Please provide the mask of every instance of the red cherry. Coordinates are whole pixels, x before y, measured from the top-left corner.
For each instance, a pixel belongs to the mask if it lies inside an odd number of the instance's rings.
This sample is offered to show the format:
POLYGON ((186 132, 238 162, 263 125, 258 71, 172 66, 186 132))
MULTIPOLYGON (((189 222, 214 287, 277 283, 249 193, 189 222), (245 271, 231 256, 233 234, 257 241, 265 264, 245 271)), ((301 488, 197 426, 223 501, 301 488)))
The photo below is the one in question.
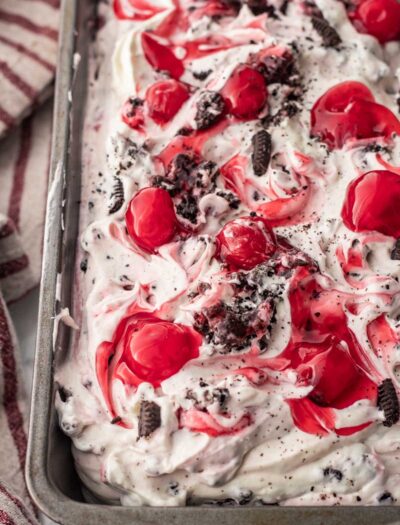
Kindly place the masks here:
POLYGON ((124 352, 123 359, 131 370, 139 379, 156 385, 179 371, 187 361, 198 357, 201 337, 189 327, 166 321, 140 323, 135 329, 130 331, 124 342, 124 352))
POLYGON ((348 352, 337 344, 333 344, 331 348, 324 357, 317 375, 317 382, 309 397, 316 403, 325 406, 331 406, 339 399, 345 397, 347 391, 354 389, 360 377, 360 372, 348 352))
POLYGON ((133 303, 128 309, 128 313, 119 323, 114 333, 112 342, 102 342, 96 350, 96 371, 99 383, 110 412, 115 415, 112 391, 113 380, 119 380, 124 384, 134 388, 145 382, 150 382, 153 386, 158 387, 162 381, 175 374, 190 360, 199 357, 199 349, 202 343, 202 336, 191 327, 162 320, 149 313, 139 312, 140 308, 137 303, 133 303))
POLYGON ((368 172, 360 176, 349 185, 342 211, 342 218, 346 226, 353 231, 376 231, 396 238, 400 237, 400 176, 392 172, 385 170, 377 170, 368 172))
POLYGON ((341 148, 348 140, 352 140, 381 137, 388 138, 394 133, 400 134, 400 123, 396 116, 386 107, 375 102, 372 94, 366 86, 358 82, 350 81, 341 83, 331 88, 315 102, 311 112, 311 133, 327 144, 330 149, 341 148))
POLYGON ((249 270, 270 258, 276 252, 276 243, 274 235, 272 231, 263 219, 259 218, 245 217, 228 222, 219 233, 216 238, 217 244, 217 257, 224 262, 236 269, 240 269, 249 270))
POLYGON ((256 118, 267 102, 268 94, 263 75, 256 70, 246 65, 240 65, 235 69, 230 77, 225 84, 221 92, 224 98, 230 113, 238 118, 251 119, 256 118))
POLYGON ((172 51, 166 46, 162 44, 147 32, 143 32, 141 41, 144 54, 146 59, 153 68, 158 71, 166 71, 170 74, 172 78, 179 79, 182 75, 184 71, 184 67, 182 61, 178 59, 172 51))
POLYGON ((132 97, 127 100, 123 106, 122 111, 122 119, 130 128, 138 130, 142 129, 144 124, 143 103, 142 99, 132 97))
POLYGON ((400 3, 396 0, 364 0, 359 2, 355 10, 349 13, 349 17, 356 28, 359 32, 368 34, 376 37, 381 44, 395 40, 400 40, 400 3))
POLYGON ((189 97, 188 90, 185 85, 173 79, 159 81, 150 86, 146 93, 146 100, 150 117, 156 122, 161 125, 166 123, 172 119, 179 110, 183 104, 189 97))
POLYGON ((159 188, 151 188, 150 187, 139 191, 133 198, 128 207, 125 218, 128 233, 138 246, 150 253, 160 246, 170 241, 173 237, 177 228, 177 220, 172 199, 166 190, 159 188))

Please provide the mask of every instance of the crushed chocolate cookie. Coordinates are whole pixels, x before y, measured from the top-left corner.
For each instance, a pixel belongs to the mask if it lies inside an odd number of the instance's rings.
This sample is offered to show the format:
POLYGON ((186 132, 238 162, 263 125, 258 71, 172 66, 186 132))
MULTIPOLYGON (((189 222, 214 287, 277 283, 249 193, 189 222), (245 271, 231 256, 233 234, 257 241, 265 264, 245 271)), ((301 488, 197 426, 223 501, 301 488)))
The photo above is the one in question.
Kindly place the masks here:
POLYGON ((225 103, 221 94, 214 91, 205 91, 201 94, 197 104, 197 109, 195 117, 195 121, 198 129, 203 130, 208 128, 217 122, 222 116, 225 110, 225 103))
POLYGON ((188 226, 197 226, 198 219, 200 211, 198 204, 200 199, 206 194, 212 193, 216 188, 216 181, 218 174, 218 168, 217 164, 211 161, 199 161, 189 155, 184 153, 180 153, 170 162, 165 176, 157 176, 153 177, 151 182, 153 186, 161 187, 169 192, 174 201, 177 215, 189 222, 188 226))
POLYGON ((259 15, 263 13, 269 13, 271 9, 272 6, 268 5, 268 4, 267 0, 245 0, 244 2, 249 8, 254 15, 259 15))
POLYGON ((229 304, 220 302, 195 314, 195 327, 205 338, 206 342, 210 343, 219 347, 222 353, 226 353, 232 351, 239 351, 249 346, 252 340, 261 338, 268 332, 268 328, 275 311, 275 305, 272 298, 260 298, 254 302, 250 301, 246 301, 243 297, 238 296, 229 304))
POLYGON ((305 0, 303 5, 304 5, 305 12, 308 16, 320 18, 324 18, 322 11, 321 11, 317 5, 314 0, 305 0))
POLYGON ((332 468, 333 467, 328 467, 323 470, 324 477, 328 477, 332 479, 333 478, 339 481, 341 481, 343 478, 343 474, 340 470, 332 468))
POLYGON ((290 77, 296 73, 294 58, 292 54, 286 51, 282 56, 272 55, 268 55, 262 58, 262 62, 258 64, 258 69, 263 75, 267 84, 271 84, 275 83, 286 84, 289 82, 290 77))
POLYGON ((66 389, 62 386, 59 386, 58 388, 58 392, 61 400, 63 403, 67 402, 70 397, 72 397, 72 392, 66 389))
POLYGON ((157 429, 161 426, 161 411, 160 407, 156 402, 143 400, 140 405, 139 423, 138 432, 138 438, 148 437, 157 429))
POLYGON ((168 493, 173 496, 175 496, 179 494, 179 483, 175 481, 170 481, 168 485, 168 493))
POLYGON ((178 215, 186 219, 193 224, 196 224, 199 211, 197 200, 191 195, 184 195, 176 207, 176 211, 178 215))
POLYGON ((213 398, 217 400, 220 406, 223 407, 230 396, 229 391, 227 388, 217 388, 213 390, 212 394, 213 398))
POLYGON ((385 419, 383 422, 383 426, 390 427, 399 421, 399 402, 395 387, 391 379, 387 378, 378 386, 378 391, 377 404, 378 408, 384 412, 385 419))
POLYGON ((109 214, 116 213, 123 205, 125 200, 124 197, 124 189, 123 184, 120 178, 114 176, 114 183, 111 195, 110 196, 110 200, 111 202, 109 208, 109 214))
POLYGON ((400 239, 397 239, 391 252, 390 258, 393 260, 400 260, 400 239))
POLYGON ((388 491, 384 491, 378 498, 378 502, 381 503, 385 502, 386 503, 390 503, 394 502, 394 498, 392 494, 388 491))
POLYGON ((259 130, 252 138, 253 151, 251 157, 252 161, 253 169, 256 176, 260 176, 264 175, 267 171, 269 164, 271 156, 272 146, 271 140, 271 136, 268 132, 264 130, 259 130))
POLYGON ((114 417, 111 421, 111 424, 117 424, 122 421, 122 418, 119 416, 114 417))
POLYGON ((280 7, 280 12, 285 15, 287 14, 287 10, 289 5, 289 0, 284 0, 280 7))
POLYGON ((181 127, 176 133, 177 136, 190 136, 193 131, 193 129, 189 127, 181 127))
POLYGON ((240 205, 241 202, 239 198, 231 192, 227 191, 219 191, 215 194, 225 199, 229 203, 229 207, 232 209, 238 209, 240 205))
POLYGON ((323 16, 312 16, 311 20, 313 27, 320 36, 325 47, 337 47, 341 44, 342 40, 337 32, 328 22, 323 16))
POLYGON ((221 499, 209 500, 205 500, 201 503, 204 505, 223 507, 229 507, 238 505, 243 506, 250 504, 253 500, 254 495, 252 491, 248 490, 249 491, 244 491, 240 493, 238 497, 233 498, 233 497, 221 499))
POLYGON ((82 260, 80 264, 80 268, 83 273, 86 273, 88 268, 88 259, 86 258, 82 260))
POLYGON ((200 71, 196 72, 192 72, 193 77, 197 79, 202 81, 206 79, 212 72, 212 70, 210 69, 208 70, 200 71))

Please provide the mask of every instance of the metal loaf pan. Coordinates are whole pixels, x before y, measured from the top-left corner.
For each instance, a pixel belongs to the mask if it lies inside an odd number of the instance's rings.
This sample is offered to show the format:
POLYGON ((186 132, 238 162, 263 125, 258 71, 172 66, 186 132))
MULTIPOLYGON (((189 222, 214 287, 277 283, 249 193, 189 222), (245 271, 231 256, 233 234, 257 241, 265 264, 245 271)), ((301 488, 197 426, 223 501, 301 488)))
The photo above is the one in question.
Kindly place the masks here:
POLYGON ((216 525, 323 525, 364 524, 384 525, 400 523, 400 507, 287 507, 272 506, 258 507, 229 507, 141 508, 109 506, 85 502, 75 470, 69 441, 58 428, 54 404, 53 366, 55 361, 66 355, 70 342, 70 329, 60 325, 57 338, 53 341, 54 317, 60 304, 72 308, 72 295, 75 267, 75 256, 78 232, 81 177, 81 138, 87 82, 87 52, 95 29, 93 23, 96 6, 95 0, 63 0, 62 21, 56 93, 52 152, 40 300, 39 327, 36 352, 26 476, 30 494, 40 509, 55 521, 64 525, 216 525), (74 52, 81 54, 78 70, 73 71, 74 52))

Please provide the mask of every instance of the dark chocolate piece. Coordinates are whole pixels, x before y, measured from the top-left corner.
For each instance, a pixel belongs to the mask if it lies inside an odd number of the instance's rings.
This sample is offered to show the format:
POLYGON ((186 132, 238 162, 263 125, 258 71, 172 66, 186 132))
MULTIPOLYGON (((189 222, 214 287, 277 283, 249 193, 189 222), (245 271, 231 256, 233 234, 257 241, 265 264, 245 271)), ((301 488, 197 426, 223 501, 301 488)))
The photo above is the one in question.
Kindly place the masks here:
POLYGON ((198 129, 200 130, 207 129, 219 120, 223 114, 225 109, 225 103, 221 94, 214 91, 204 91, 201 95, 197 103, 197 111, 195 117, 195 121, 198 129))
POLYGON ((110 198, 111 202, 109 208, 109 214, 115 213, 123 206, 124 202, 124 191, 123 184, 120 178, 116 177, 113 179, 115 180, 110 198))
POLYGON ((152 401, 145 401, 141 401, 139 418, 138 438, 149 437, 155 430, 161 426, 161 410, 159 405, 152 401))
POLYGON ((396 390, 391 379, 387 378, 378 386, 378 390, 377 405, 384 413, 385 419, 383 425, 387 427, 391 427, 391 426, 399 421, 399 401, 397 395, 396 390))
POLYGON ((342 40, 337 32, 327 21, 324 17, 314 16, 311 19, 313 27, 320 36, 325 47, 337 47, 341 44, 342 40))
POLYGON ((252 163, 254 172, 256 176, 261 176, 265 174, 268 168, 271 156, 272 146, 271 139, 271 135, 265 130, 260 130, 253 136, 252 141, 253 148, 252 159, 252 163))

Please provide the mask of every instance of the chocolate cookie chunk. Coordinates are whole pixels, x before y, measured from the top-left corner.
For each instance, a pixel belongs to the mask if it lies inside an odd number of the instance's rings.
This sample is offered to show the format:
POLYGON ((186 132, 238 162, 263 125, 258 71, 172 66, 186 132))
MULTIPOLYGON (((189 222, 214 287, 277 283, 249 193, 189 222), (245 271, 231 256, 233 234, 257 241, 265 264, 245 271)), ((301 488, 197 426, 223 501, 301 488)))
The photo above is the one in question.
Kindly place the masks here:
POLYGON ((390 258, 393 260, 400 260, 400 239, 397 239, 391 252, 390 258))
POLYGON ((391 426, 399 421, 399 401, 397 395, 396 390, 391 379, 387 378, 379 385, 378 390, 377 406, 384 412, 385 419, 383 425, 387 427, 391 427, 391 426))
POLYGON ((264 130, 260 130, 253 136, 252 141, 253 148, 252 159, 252 163, 254 172, 256 176, 261 176, 265 174, 268 168, 271 156, 272 146, 271 140, 271 136, 268 132, 264 130))
POLYGON ((324 47, 337 47, 341 44, 342 40, 337 32, 327 21, 324 17, 320 16, 312 16, 311 20, 313 27, 320 36, 322 40, 324 47))
POLYGON ((223 115, 225 108, 225 103, 221 94, 214 91, 205 91, 201 94, 197 104, 197 109, 195 117, 195 121, 198 129, 201 130, 207 129, 217 122, 223 115))
POLYGON ((149 437, 155 430, 161 426, 161 410, 159 405, 152 401, 142 401, 140 407, 139 421, 138 436, 139 439, 143 437, 149 437))
POLYGON ((197 199, 192 195, 184 195, 178 204, 177 203, 176 210, 177 214, 187 220, 193 224, 196 224, 199 211, 197 199))
POLYGON ((259 15, 263 13, 273 14, 272 18, 275 18, 274 13, 274 8, 268 4, 267 0, 245 0, 244 2, 249 8, 254 15, 259 15))
POLYGON ((109 214, 115 213, 123 206, 124 202, 124 190, 122 182, 120 178, 116 177, 114 179, 114 183, 111 195, 110 194, 110 199, 109 214))
POLYGON ((261 63, 258 64, 258 69, 263 75, 267 84, 279 83, 284 84, 288 83, 290 77, 296 73, 294 58, 289 52, 285 52, 282 56, 270 55, 263 57, 261 63))

